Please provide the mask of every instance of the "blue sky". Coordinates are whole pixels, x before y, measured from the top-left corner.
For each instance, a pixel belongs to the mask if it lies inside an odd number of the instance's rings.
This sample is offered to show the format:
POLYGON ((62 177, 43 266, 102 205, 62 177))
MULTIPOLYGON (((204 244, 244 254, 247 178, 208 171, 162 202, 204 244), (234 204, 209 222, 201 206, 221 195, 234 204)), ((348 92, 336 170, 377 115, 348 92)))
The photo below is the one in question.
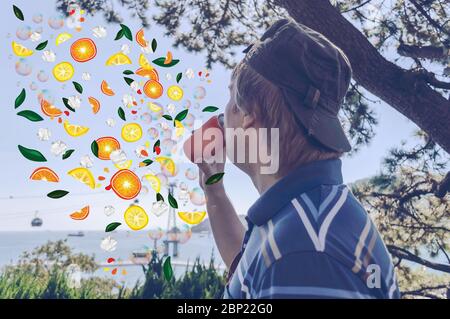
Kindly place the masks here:
MULTIPOLYGON (((81 32, 64 27, 58 30, 51 29, 47 22, 49 18, 57 15, 53 1, 18 1, 0 1, 0 18, 3 27, 0 32, 0 75, 0 81, 2 106, 0 110, 0 153, 2 166, 0 188, 0 231, 13 230, 31 230, 30 221, 36 209, 44 220, 43 230, 58 230, 103 229, 107 223, 122 219, 122 212, 129 203, 119 199, 110 192, 104 192, 102 187, 93 191, 65 174, 69 169, 77 167, 80 156, 90 154, 89 145, 94 138, 109 135, 119 137, 121 124, 116 114, 117 107, 121 105, 121 95, 130 91, 122 80, 121 71, 126 68, 105 67, 104 63, 111 54, 119 51, 122 44, 130 44, 134 71, 137 67, 137 58, 140 52, 139 47, 124 38, 118 41, 112 40, 120 27, 106 24, 102 17, 87 16, 81 32), (57 106, 64 109, 60 97, 76 94, 69 81, 64 87, 51 76, 52 66, 61 61, 71 61, 76 68, 73 80, 82 84, 84 88, 82 109, 68 118, 75 123, 90 127, 89 133, 82 137, 75 139, 68 136, 59 124, 46 118, 44 122, 30 122, 17 116, 14 107, 14 100, 22 88, 26 88, 28 96, 21 109, 31 109, 39 112, 37 93, 46 88, 55 99, 57 106), (12 54, 11 45, 13 39, 32 49, 38 42, 17 40, 16 31, 19 26, 29 26, 33 32, 42 27, 42 41, 49 39, 48 48, 53 50, 57 55, 55 63, 44 63, 39 52, 25 60, 33 69, 29 77, 16 74, 15 67, 18 57, 12 54), (54 41, 57 35, 62 32, 72 33, 74 38, 89 37, 95 40, 98 50, 98 56, 92 61, 82 64, 73 61, 69 53, 70 41, 56 48, 54 41), (62 181, 58 184, 30 181, 28 177, 39 164, 27 160, 20 155, 17 149, 18 144, 41 150, 49 160, 45 165, 57 171, 62 181), (76 151, 69 160, 63 161, 50 154, 50 142, 61 139, 76 151), (91 205, 91 214, 87 220, 80 222, 72 221, 67 215, 86 205, 91 205), (94 96, 101 100, 102 110, 96 116, 92 116, 86 96, 94 96), (108 98, 100 93, 99 84, 104 78, 116 91, 116 97, 108 98), (67 197, 57 200, 48 198, 44 195, 56 188, 68 189, 72 192, 67 197), (53 135, 49 142, 38 141, 36 133, 40 127, 50 129, 53 135), (93 38, 91 29, 100 24, 107 28, 108 36, 102 39, 93 38), (12 11, 12 4, 19 6, 24 12, 26 20, 22 22, 15 18, 12 11), (113 205, 116 209, 115 215, 108 217, 103 214, 104 205, 113 205), (46 83, 38 81, 36 75, 42 69, 50 76, 46 83), (110 117, 116 118, 117 125, 113 128, 106 126, 105 120, 110 117), (43 23, 37 24, 31 19, 34 14, 43 14, 43 23), (81 79, 82 72, 91 72, 92 78, 89 83, 81 79), (39 86, 35 92, 29 89, 32 80, 39 86)), ((368 147, 364 147, 355 156, 343 158, 343 170, 345 182, 350 182, 373 175, 379 171, 381 160, 389 148, 399 145, 400 141, 411 139, 416 126, 384 103, 377 103, 374 107, 380 123, 376 129, 377 135, 368 147)), ((210 72, 212 83, 201 82, 198 78, 191 80, 185 79, 181 81, 186 97, 195 103, 192 95, 194 86, 201 85, 208 91, 205 99, 199 101, 200 107, 215 105, 223 109, 228 99, 228 84, 231 71, 216 64, 210 72)), ((164 55, 168 49, 182 62, 166 71, 174 76, 190 67, 196 71, 204 69, 204 54, 194 54, 171 47, 172 40, 163 36, 163 29, 153 25, 145 31, 147 39, 156 38, 158 42, 158 52, 148 55, 152 59, 164 55)), ((243 215, 258 196, 248 177, 229 164, 226 169, 225 186, 238 212, 243 215)), ((166 226, 166 216, 156 217, 150 214, 150 226, 166 226)), ((128 12, 122 12, 134 34, 140 27, 139 21, 128 18, 128 12)), ((139 200, 144 207, 149 207, 155 198, 151 190, 148 196, 140 196, 139 200)), ((111 166, 96 160, 93 170, 95 176, 101 175, 104 166, 111 166)), ((130 158, 135 147, 140 144, 127 146, 126 150, 130 158)), ((185 166, 181 166, 178 180, 183 180, 185 166)), ((169 102, 168 98, 157 101, 165 105, 169 102)), ((165 71, 160 73, 160 77, 165 78, 165 71)), ((173 79, 165 82, 175 84, 173 79)), ((146 140, 153 141, 147 134, 146 140)), ((196 207, 190 206, 185 209, 191 209, 196 207)))

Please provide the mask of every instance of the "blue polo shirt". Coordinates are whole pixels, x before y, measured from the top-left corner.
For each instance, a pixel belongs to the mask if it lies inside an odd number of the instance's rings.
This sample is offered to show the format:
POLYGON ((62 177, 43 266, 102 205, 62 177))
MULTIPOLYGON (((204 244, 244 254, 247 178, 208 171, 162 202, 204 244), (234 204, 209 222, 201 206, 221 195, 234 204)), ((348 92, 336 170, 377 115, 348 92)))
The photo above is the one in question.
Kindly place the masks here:
POLYGON ((377 230, 367 213, 342 180, 340 159, 333 159, 311 163, 297 168, 266 191, 250 208, 247 215, 248 229, 245 235, 239 260, 225 289, 224 298, 399 298, 400 294, 398 289, 393 265, 389 254, 377 230))

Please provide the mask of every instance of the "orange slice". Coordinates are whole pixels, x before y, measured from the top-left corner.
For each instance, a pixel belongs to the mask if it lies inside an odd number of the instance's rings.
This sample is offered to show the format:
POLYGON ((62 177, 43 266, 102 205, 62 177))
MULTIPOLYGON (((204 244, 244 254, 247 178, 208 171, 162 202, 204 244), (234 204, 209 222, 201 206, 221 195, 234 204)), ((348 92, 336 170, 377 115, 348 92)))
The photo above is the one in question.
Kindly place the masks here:
POLYGON ((115 93, 109 86, 108 84, 104 79, 101 84, 101 92, 108 96, 114 96, 115 94, 115 93))
POLYGON ((145 84, 143 88, 144 93, 149 97, 153 99, 156 99, 160 97, 163 93, 163 87, 158 81, 154 80, 148 80, 145 84))
POLYGON ((48 101, 44 99, 41 99, 41 109, 44 114, 52 118, 61 116, 62 112, 61 110, 57 108, 52 104, 48 101))
POLYGON ((57 174, 54 171, 47 167, 40 167, 36 169, 35 169, 31 175, 30 178, 32 180, 42 181, 53 182, 59 182, 59 178, 57 174))
POLYGON ((102 160, 109 160, 110 158, 110 154, 114 151, 120 149, 120 144, 118 140, 113 137, 102 137, 96 140, 98 147, 98 158, 102 160))
POLYGON ((98 113, 100 109, 100 103, 96 98, 92 97, 88 97, 88 100, 91 106, 92 110, 94 114, 98 113))
POLYGON ((73 212, 75 213, 70 214, 70 217, 75 220, 83 220, 87 218, 89 214, 90 210, 90 208, 89 206, 85 206, 79 211, 73 212))
POLYGON ((154 69, 150 69, 141 67, 135 71, 135 74, 141 76, 145 77, 152 80, 159 81, 159 76, 157 70, 153 68, 154 69))
POLYGON ((71 45, 70 49, 70 53, 72 57, 75 61, 83 63, 93 59, 96 55, 97 53, 97 49, 95 44, 92 39, 86 38, 82 38, 77 40, 71 45))
POLYGON ((146 47, 148 46, 148 42, 145 38, 144 33, 144 29, 142 28, 137 32, 135 37, 137 42, 140 46, 145 48, 146 47))
POLYGON ((168 51, 165 59, 163 63, 163 64, 167 65, 165 64, 170 64, 172 61, 173 57, 171 52, 169 51, 168 51))
POLYGON ((117 172, 112 176, 110 185, 114 192, 121 198, 126 200, 130 200, 136 197, 140 193, 141 187, 141 182, 138 176, 130 170, 126 169, 122 169, 117 172))

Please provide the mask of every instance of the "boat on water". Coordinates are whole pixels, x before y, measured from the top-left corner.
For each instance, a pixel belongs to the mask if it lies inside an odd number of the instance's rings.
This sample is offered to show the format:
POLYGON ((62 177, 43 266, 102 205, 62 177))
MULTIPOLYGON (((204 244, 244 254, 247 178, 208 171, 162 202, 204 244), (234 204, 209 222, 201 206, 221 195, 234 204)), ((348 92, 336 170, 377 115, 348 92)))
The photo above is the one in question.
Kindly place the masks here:
POLYGON ((70 233, 66 236, 73 237, 84 237, 85 235, 83 231, 79 231, 74 233, 70 233))

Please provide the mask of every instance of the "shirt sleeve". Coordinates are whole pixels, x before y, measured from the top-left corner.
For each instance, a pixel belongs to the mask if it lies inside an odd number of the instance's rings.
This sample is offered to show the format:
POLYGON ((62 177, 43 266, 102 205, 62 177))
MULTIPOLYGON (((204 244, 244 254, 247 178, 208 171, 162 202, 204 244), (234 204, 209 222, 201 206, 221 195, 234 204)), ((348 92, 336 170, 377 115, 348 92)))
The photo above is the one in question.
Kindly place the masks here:
POLYGON ((252 296, 254 298, 275 299, 279 298, 288 299, 329 298, 335 299, 348 298, 374 298, 373 294, 369 290, 363 279, 354 274, 352 271, 342 264, 324 253, 316 252, 296 252, 283 256, 279 259, 271 264, 262 274, 259 280, 254 281, 252 296))

